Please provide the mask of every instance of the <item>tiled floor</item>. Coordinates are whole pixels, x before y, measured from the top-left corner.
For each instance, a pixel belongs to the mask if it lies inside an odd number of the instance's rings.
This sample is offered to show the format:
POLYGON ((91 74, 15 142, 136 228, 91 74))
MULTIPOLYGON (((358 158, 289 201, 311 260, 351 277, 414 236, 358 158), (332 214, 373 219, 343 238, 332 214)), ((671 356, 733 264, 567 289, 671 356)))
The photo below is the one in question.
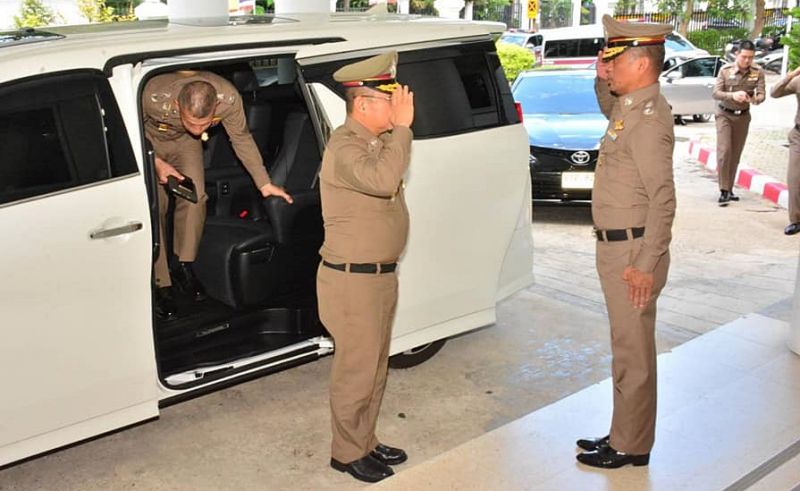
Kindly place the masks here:
MULTIPOLYGON (((753 482, 751 473, 800 440, 800 358, 785 347, 788 324, 752 313, 659 356, 659 410, 656 442, 649 467, 634 468, 630 466, 614 471, 595 470, 576 464, 574 440, 581 437, 606 435, 611 411, 611 383, 608 379, 462 445, 431 460, 408 469, 398 468, 399 474, 375 486, 387 490, 650 490, 707 490, 742 489, 753 482)), ((800 483, 800 457, 794 457, 756 482, 750 489, 776 491, 789 490, 800 483)))

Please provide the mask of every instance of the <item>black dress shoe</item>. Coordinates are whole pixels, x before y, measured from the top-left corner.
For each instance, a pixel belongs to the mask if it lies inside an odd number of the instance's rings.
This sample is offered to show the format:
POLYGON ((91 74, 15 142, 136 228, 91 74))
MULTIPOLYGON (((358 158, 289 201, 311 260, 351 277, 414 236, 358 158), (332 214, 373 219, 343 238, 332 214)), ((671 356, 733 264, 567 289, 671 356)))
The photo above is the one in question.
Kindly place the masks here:
POLYGON ((786 228, 785 226, 784 233, 787 235, 794 235, 800 232, 800 222, 790 223, 786 228))
POLYGON ((196 277, 193 271, 192 262, 180 262, 176 272, 172 272, 174 273, 176 285, 183 294, 198 302, 206 299, 207 297, 204 289, 202 285, 196 277))
POLYGON ((357 479, 366 482, 378 482, 394 474, 393 470, 385 464, 377 460, 370 455, 366 456, 347 464, 342 463, 332 458, 330 462, 331 467, 341 472, 347 472, 357 479))
POLYGON ((634 466, 644 466, 649 464, 649 453, 640 455, 635 455, 622 453, 615 450, 609 445, 601 448, 595 451, 581 453, 576 456, 577 460, 581 463, 589 466, 606 469, 612 469, 621 467, 630 464, 634 466))
POLYGON ((730 191, 729 194, 729 200, 738 202, 740 198, 738 197, 740 196, 735 195, 733 191, 730 191))
POLYGON ((171 287, 164 287, 160 288, 157 288, 155 292, 155 312, 158 319, 163 320, 170 320, 176 318, 177 314, 177 306, 172 295, 171 287))
POLYGON ((373 451, 370 452, 370 455, 377 460, 387 465, 397 465, 406 461, 408 457, 405 451, 401 449, 387 446, 382 444, 378 444, 373 451))
POLYGON ((729 191, 721 191, 720 196, 718 200, 719 206, 727 206, 731 200, 729 191))
POLYGON ((594 451, 609 445, 609 435, 601 438, 597 438, 581 439, 577 440, 576 445, 582 449, 588 451, 594 451))

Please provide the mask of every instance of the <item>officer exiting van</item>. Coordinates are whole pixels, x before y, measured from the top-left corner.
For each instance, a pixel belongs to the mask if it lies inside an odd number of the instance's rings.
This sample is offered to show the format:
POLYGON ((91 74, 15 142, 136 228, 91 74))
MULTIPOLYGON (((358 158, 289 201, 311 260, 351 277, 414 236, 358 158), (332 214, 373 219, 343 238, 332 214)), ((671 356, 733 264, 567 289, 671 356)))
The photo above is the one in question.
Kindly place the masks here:
MULTIPOLYGON (((176 198, 174 210, 174 231, 173 250, 179 261, 178 271, 172 272, 182 290, 197 301, 205 298, 203 287, 195 277, 192 266, 197 254, 205 221, 207 196, 204 189, 203 148, 202 143, 207 137, 206 130, 210 127, 222 123, 236 153, 263 197, 278 196, 291 203, 291 199, 283 189, 271 183, 259 151, 248 129, 240 94, 230 82, 211 72, 181 71, 154 76, 145 86, 142 97, 145 135, 155 151, 155 170, 160 184, 165 185, 171 176, 180 181, 190 178, 195 188, 196 202, 176 198)), ((159 318, 166 319, 176 316, 177 310, 171 292, 172 280, 168 263, 165 235, 165 225, 169 203, 165 186, 159 186, 160 233, 162 245, 154 266, 156 288, 156 312, 159 318)))
POLYGON ((320 176, 320 187, 325 233, 318 273, 317 286, 320 318, 334 339, 335 347, 330 380, 330 399, 333 433, 331 466, 362 481, 377 482, 393 474, 391 467, 408 459, 403 450, 382 444, 376 435, 376 427, 387 376, 389 347, 398 291, 397 262, 405 247, 409 224, 403 192, 403 176, 409 165, 412 137, 411 126, 414 114, 413 95, 406 86, 400 86, 395 79, 397 53, 393 51, 342 67, 334 73, 334 79, 345 86, 347 117, 345 123, 333 132, 324 154, 320 176))

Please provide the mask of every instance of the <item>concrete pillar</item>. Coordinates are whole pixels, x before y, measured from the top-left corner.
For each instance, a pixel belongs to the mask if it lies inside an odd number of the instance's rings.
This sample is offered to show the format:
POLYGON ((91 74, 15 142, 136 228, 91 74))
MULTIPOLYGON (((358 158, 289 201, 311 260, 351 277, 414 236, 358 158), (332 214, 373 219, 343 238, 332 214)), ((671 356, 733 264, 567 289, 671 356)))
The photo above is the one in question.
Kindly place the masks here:
POLYGON ((455 19, 460 18, 460 11, 464 6, 464 0, 434 0, 434 6, 438 12, 440 17, 444 18, 455 19))
POLYGON ((581 0, 572 0, 572 21, 571 26, 580 26, 581 10, 582 4, 581 0))
POLYGON ((397 13, 400 14, 410 14, 410 0, 398 0, 397 3, 397 13))
MULTIPOLYGON (((275 14, 278 15, 286 14, 313 13, 327 13, 331 12, 331 5, 333 3, 329 0, 275 0, 275 14)), ((334 5, 334 11, 335 9, 335 2, 334 5)))
POLYGON ((473 20, 473 6, 474 2, 471 0, 467 0, 464 9, 464 19, 467 20, 473 20))
POLYGON ((793 301, 791 320, 787 345, 794 353, 800 355, 800 256, 798 262, 798 267, 796 277, 795 289, 793 301))

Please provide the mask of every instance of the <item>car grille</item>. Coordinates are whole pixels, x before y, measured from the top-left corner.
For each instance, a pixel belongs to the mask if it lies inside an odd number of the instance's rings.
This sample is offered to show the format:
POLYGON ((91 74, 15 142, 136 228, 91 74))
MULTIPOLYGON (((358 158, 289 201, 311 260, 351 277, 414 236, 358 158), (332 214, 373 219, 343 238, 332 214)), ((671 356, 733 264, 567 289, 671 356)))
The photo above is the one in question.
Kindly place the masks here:
POLYGON ((534 146, 530 146, 530 155, 535 158, 537 162, 531 162, 532 171, 556 171, 579 170, 594 170, 597 161, 599 150, 587 150, 589 151, 556 149, 534 146), (584 155, 577 155, 573 161, 573 155, 580 152, 585 152, 584 155), (585 154, 588 154, 588 161, 586 158, 585 154), (578 157, 585 157, 582 159, 578 157))

